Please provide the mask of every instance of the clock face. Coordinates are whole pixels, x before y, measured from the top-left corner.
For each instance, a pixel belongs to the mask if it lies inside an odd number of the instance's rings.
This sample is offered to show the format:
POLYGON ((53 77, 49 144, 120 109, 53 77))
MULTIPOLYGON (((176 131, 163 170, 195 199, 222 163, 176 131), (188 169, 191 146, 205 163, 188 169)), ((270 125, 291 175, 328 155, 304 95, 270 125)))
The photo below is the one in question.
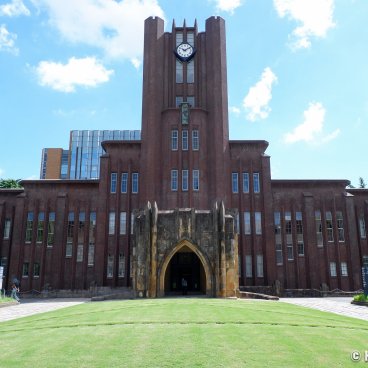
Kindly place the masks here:
POLYGON ((177 56, 178 55, 180 59, 185 60, 189 60, 194 54, 194 50, 192 46, 190 44, 186 43, 182 43, 177 47, 176 52, 177 56))

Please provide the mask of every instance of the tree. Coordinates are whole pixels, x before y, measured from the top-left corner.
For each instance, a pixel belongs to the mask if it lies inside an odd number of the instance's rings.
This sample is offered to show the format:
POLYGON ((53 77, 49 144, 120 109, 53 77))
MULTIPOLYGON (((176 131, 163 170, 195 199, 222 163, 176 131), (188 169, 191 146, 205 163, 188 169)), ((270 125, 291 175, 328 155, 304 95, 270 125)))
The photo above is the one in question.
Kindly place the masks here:
POLYGON ((366 188, 366 184, 363 178, 361 177, 359 177, 359 188, 366 188))
POLYGON ((0 188, 22 188, 22 186, 20 184, 21 179, 0 179, 0 188))

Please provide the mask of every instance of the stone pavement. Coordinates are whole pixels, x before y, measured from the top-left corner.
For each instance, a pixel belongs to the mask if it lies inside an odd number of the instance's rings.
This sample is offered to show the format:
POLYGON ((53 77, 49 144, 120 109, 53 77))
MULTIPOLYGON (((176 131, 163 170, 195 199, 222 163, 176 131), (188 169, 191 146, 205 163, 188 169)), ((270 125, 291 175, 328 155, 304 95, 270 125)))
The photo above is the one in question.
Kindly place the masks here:
POLYGON ((306 307, 337 314, 360 319, 368 321, 368 307, 355 305, 351 304, 352 297, 324 297, 322 298, 280 298, 280 301, 306 307))
POLYGON ((11 320, 40 313, 51 311, 76 305, 84 303, 91 300, 90 299, 74 298, 58 298, 54 299, 21 299, 21 303, 19 304, 0 308, 0 322, 11 320))

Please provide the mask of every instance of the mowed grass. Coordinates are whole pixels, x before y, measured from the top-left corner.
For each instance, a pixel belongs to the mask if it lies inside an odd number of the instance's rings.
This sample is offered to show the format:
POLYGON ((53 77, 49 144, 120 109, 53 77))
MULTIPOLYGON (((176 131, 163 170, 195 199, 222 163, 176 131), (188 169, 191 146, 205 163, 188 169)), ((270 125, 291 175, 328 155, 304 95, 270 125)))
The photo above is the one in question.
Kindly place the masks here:
POLYGON ((89 367, 316 367, 333 367, 360 366, 365 363, 353 363, 350 358, 351 352, 368 350, 368 322, 278 302, 197 298, 113 301, 109 302, 89 303, 6 322, 0 323, 0 367, 89 367))

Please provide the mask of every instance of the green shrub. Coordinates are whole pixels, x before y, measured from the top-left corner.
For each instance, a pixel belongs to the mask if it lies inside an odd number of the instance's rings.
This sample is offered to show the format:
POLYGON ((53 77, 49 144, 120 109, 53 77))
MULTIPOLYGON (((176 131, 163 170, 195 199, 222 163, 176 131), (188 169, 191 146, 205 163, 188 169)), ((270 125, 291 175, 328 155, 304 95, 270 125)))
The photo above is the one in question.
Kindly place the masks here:
POLYGON ((354 297, 354 301, 363 302, 368 302, 368 296, 367 296, 364 294, 359 294, 355 296, 354 297))

